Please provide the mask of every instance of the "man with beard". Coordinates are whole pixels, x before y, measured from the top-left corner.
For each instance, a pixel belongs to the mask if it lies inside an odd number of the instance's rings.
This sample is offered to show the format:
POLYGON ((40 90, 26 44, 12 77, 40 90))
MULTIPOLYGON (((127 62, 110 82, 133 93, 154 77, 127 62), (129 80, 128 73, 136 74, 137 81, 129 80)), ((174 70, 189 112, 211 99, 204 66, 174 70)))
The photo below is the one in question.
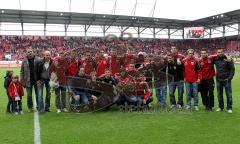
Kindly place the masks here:
POLYGON ((171 106, 169 107, 173 108, 176 107, 180 109, 181 108, 183 107, 183 95, 184 91, 183 72, 184 67, 182 63, 178 63, 176 58, 174 56, 170 55, 168 55, 168 74, 174 77, 172 81, 168 81, 169 83, 169 88, 170 104, 171 106), (178 91, 178 100, 176 104, 175 94, 176 88, 178 91))
POLYGON ((228 113, 232 113, 232 91, 231 80, 232 80, 235 73, 235 70, 234 63, 232 60, 228 60, 227 56, 225 55, 223 50, 222 48, 218 48, 217 52, 217 56, 214 60, 214 62, 216 69, 216 80, 218 97, 219 107, 217 110, 218 111, 223 111, 224 107, 223 92, 224 87, 225 89, 225 91, 227 99, 227 111, 228 113))
POLYGON ((22 62, 20 73, 20 79, 23 85, 26 89, 27 93, 27 100, 28 112, 33 112, 33 105, 32 94, 32 90, 34 87, 36 102, 38 108, 38 93, 36 79, 36 75, 34 70, 36 65, 39 60, 39 58, 35 56, 35 55, 32 48, 28 48, 27 51, 27 55, 25 59, 22 62))

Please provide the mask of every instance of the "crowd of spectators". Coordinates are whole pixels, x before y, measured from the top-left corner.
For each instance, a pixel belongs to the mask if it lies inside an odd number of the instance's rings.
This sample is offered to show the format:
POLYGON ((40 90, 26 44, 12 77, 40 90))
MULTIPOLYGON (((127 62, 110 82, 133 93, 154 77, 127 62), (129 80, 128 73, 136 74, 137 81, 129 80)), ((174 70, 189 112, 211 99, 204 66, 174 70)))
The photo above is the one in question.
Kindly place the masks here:
POLYGON ((43 51, 47 50, 51 51, 53 56, 57 56, 59 51, 69 50, 75 48, 85 48, 89 47, 99 49, 103 49, 106 53, 110 52, 111 48, 116 48, 120 46, 123 46, 127 44, 134 48, 138 53, 139 51, 154 54, 166 54, 168 51, 171 45, 176 45, 180 51, 180 52, 185 53, 187 49, 191 48, 195 50, 198 54, 203 47, 208 49, 210 53, 214 53, 216 48, 220 47, 226 49, 227 54, 233 57, 240 57, 240 40, 236 37, 223 38, 205 39, 190 39, 180 40, 158 39, 128 39, 120 38, 110 39, 95 37, 91 38, 77 37, 67 37, 49 36, 45 37, 37 36, 0 36, 0 60, 3 60, 5 58, 5 54, 11 54, 11 60, 22 60, 25 56, 25 52, 26 48, 31 47, 35 50, 38 55, 41 55, 43 51))

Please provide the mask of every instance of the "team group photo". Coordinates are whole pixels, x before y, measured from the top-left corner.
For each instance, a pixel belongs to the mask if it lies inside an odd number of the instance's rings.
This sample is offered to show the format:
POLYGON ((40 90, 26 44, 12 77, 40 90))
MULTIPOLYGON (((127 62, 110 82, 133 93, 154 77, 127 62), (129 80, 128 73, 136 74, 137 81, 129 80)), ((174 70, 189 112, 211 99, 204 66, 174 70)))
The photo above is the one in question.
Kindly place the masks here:
POLYGON ((60 144, 71 143, 103 144, 112 143, 116 144, 135 143, 165 144, 198 143, 214 144, 239 143, 238 134, 240 130, 239 118, 240 110, 239 86, 240 78, 239 72, 240 68, 240 9, 238 0, 222 1, 198 1, 199 6, 188 0, 180 1, 172 0, 168 1, 158 0, 20 0, 0 0, 0 76, 1 80, 0 101, 0 144, 7 144, 11 143, 48 144, 56 143, 60 144))

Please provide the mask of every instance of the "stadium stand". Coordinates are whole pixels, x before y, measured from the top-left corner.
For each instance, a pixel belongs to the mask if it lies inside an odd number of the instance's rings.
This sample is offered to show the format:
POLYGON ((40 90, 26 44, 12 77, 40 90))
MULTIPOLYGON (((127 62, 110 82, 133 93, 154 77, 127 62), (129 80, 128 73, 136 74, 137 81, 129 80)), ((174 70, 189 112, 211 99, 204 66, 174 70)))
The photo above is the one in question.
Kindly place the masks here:
POLYGON ((182 53, 185 53, 186 49, 191 48, 195 49, 196 53, 199 53, 200 49, 204 47, 208 49, 211 54, 215 53, 215 49, 219 47, 225 48, 228 55, 232 56, 231 57, 239 59, 240 55, 240 40, 236 36, 224 38, 204 39, 173 40, 165 39, 133 39, 130 41, 126 39, 109 39, 94 37, 86 39, 83 37, 67 37, 49 36, 45 37, 37 36, 23 36, 25 37, 17 36, 6 36, 2 35, 0 38, 0 60, 6 60, 5 54, 11 54, 11 61, 22 60, 25 56, 25 50, 28 46, 34 48, 38 55, 41 55, 42 51, 47 50, 51 50, 53 56, 58 55, 58 52, 75 48, 92 47, 90 48, 103 49, 107 53, 109 53, 111 48, 115 48, 127 42, 130 45, 135 48, 137 52, 141 51, 142 52, 158 54, 166 54, 168 51, 171 45, 176 45, 182 53))

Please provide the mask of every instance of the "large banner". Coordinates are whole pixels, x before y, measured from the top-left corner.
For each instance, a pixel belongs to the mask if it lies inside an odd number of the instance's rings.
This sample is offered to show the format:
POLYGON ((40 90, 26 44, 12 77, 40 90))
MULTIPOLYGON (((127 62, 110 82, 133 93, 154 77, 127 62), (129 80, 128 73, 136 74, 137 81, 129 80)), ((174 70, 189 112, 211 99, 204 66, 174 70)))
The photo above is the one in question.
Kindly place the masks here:
POLYGON ((204 27, 187 27, 185 28, 184 29, 184 38, 189 39, 205 38, 204 37, 204 27))

